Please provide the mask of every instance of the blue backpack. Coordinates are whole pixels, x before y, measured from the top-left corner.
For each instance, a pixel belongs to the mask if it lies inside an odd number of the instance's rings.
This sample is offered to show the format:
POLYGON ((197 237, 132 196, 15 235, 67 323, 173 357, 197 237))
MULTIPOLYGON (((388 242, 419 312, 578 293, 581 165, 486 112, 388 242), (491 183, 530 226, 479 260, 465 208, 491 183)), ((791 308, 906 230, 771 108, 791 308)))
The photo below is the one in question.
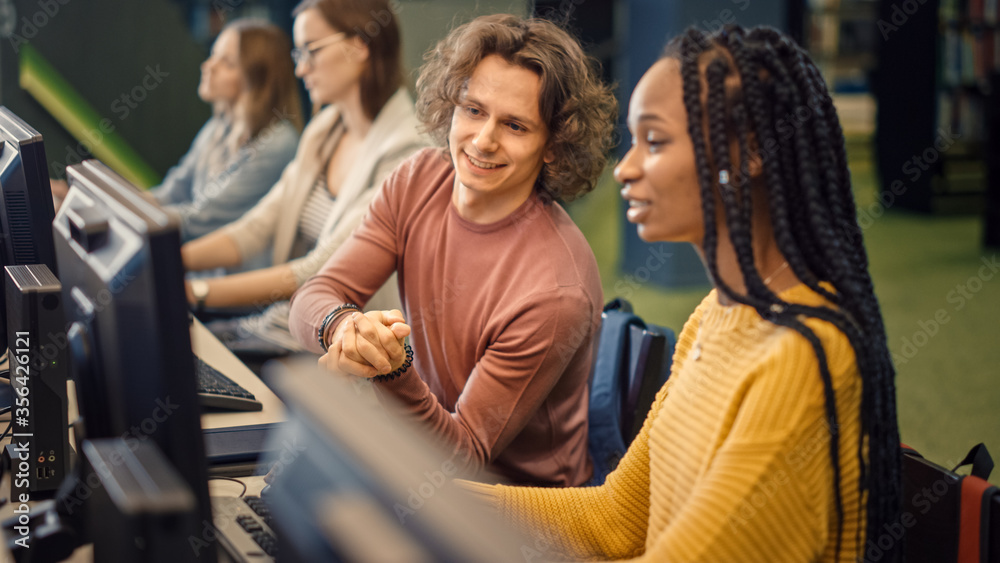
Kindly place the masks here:
POLYGON ((634 438, 638 435, 657 392, 668 379, 676 339, 673 331, 668 328, 647 324, 638 316, 633 313, 631 303, 619 297, 605 305, 594 367, 591 375, 588 426, 588 447, 594 466, 594 472, 590 485, 600 485, 617 465, 634 438))

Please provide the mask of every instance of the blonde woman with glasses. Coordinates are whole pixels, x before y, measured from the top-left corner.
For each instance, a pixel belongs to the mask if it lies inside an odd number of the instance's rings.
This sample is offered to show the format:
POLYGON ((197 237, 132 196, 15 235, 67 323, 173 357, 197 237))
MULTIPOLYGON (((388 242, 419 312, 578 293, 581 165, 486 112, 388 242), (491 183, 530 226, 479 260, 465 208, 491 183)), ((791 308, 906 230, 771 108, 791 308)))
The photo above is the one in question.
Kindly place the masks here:
MULTIPOLYGON (((267 195, 241 219, 184 246, 182 255, 188 271, 236 266, 269 250, 273 265, 265 269, 188 283, 188 299, 195 308, 259 307, 264 311, 244 317, 210 323, 209 328, 248 362, 303 349, 289 335, 287 298, 324 264, 360 222, 384 178, 404 159, 426 144, 414 115, 412 100, 403 86, 399 28, 386 0, 305 0, 295 8, 293 30, 295 72, 304 82, 314 108, 320 108, 305 129, 296 156, 267 195), (355 30, 363 29, 376 20, 381 30, 372 37, 359 35, 355 30)), ((380 310, 399 308, 399 299, 393 278, 377 296, 380 310)))

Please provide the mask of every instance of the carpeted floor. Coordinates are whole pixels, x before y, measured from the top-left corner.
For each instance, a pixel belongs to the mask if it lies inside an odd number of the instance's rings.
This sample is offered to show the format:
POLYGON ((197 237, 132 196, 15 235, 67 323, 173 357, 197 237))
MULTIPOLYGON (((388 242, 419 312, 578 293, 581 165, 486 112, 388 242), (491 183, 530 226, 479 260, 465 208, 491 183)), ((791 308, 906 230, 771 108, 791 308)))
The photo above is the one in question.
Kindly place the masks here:
MULTIPOLYGON (((1000 318, 1000 250, 981 247, 981 220, 977 217, 932 217, 885 209, 875 201, 876 187, 869 140, 862 137, 848 141, 850 165, 871 264, 871 271, 887 328, 891 351, 896 359, 899 420, 903 442, 915 447, 928 458, 943 465, 953 465, 977 442, 985 442, 996 459, 1000 460, 1000 318)), ((606 301, 614 297, 614 286, 621 278, 619 253, 623 228, 634 228, 623 221, 617 186, 608 174, 596 190, 568 208, 590 242, 600 265, 606 301)), ((634 289, 629 300, 646 320, 678 330, 708 289, 670 290, 648 283, 634 289)))

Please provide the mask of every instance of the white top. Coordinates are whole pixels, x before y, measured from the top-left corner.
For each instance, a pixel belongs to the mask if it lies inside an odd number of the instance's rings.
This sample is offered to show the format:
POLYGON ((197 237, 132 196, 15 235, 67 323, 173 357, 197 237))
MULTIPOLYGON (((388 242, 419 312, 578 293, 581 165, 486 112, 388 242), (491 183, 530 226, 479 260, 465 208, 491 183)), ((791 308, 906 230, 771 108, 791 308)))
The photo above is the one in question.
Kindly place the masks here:
POLYGON ((317 179, 307 199, 300 218, 298 229, 298 235, 304 245, 313 248, 322 234, 323 228, 336 200, 335 196, 330 193, 325 177, 321 174, 317 179))

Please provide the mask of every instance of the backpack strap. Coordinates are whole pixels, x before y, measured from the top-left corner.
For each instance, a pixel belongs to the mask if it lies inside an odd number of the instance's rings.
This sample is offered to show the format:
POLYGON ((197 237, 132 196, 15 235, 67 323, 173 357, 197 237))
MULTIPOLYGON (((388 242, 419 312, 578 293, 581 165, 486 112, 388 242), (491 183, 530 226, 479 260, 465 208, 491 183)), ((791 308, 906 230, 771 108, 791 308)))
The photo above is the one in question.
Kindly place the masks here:
POLYGON ((960 467, 965 465, 972 464, 972 470, 970 474, 987 481, 994 467, 994 463, 984 443, 979 443, 972 448, 961 462, 960 462, 951 470, 954 472, 960 467))
POLYGON ((631 305, 623 299, 616 299, 607 305, 604 310, 590 387, 588 426, 588 444, 594 467, 592 484, 600 484, 624 454, 628 446, 623 439, 621 406, 626 389, 626 377, 629 367, 629 337, 632 326, 646 327, 643 321, 631 312, 631 305))
POLYGON ((620 311, 626 313, 633 313, 634 311, 630 302, 623 298, 618 297, 605 304, 602 310, 603 312, 616 311, 620 311))

